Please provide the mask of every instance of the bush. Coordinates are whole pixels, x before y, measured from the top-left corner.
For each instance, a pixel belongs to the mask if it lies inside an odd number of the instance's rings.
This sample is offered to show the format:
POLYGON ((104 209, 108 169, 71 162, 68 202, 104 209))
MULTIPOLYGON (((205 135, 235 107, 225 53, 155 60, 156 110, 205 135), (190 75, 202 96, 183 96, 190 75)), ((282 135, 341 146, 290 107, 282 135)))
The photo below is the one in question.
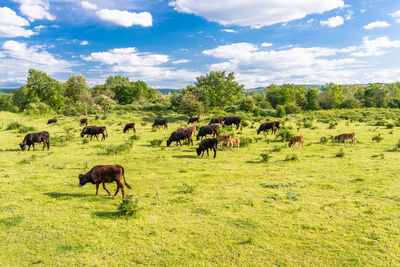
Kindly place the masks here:
POLYGON ((183 184, 183 190, 180 191, 180 193, 188 194, 189 193, 193 193, 197 187, 197 185, 191 185, 184 183, 183 184))
POLYGON ((328 142, 328 138, 323 136, 323 137, 320 138, 320 144, 326 144, 328 142))
POLYGON ((153 139, 149 141, 150 145, 154 147, 160 146, 162 144, 163 140, 164 139, 153 139))
POLYGON ((328 123, 330 124, 329 125, 328 128, 331 129, 335 129, 338 124, 336 121, 332 121, 328 123))
POLYGON ((253 139, 251 138, 246 137, 242 137, 240 141, 240 145, 241 147, 245 147, 252 143, 253 141, 253 139))
POLYGON ((313 128, 314 127, 311 121, 306 121, 305 123, 304 121, 303 127, 306 128, 313 128))
POLYGON ((298 160, 298 156, 295 154, 287 154, 285 160, 286 161, 296 161, 298 160))
POLYGON ((86 144, 89 143, 89 139, 87 138, 83 138, 82 140, 82 144, 86 144))
POLYGON ((271 155, 267 153, 262 153, 260 154, 261 158, 261 162, 267 162, 271 159, 271 155))
POLYGON ((14 130, 18 129, 23 125, 17 122, 13 122, 9 124, 8 125, 6 129, 9 130, 14 130))
POLYGON ((283 129, 281 129, 276 136, 276 138, 282 140, 280 141, 286 142, 290 141, 291 137, 295 136, 294 135, 289 129, 285 128, 283 129))
POLYGON ((342 147, 336 155, 336 157, 344 157, 345 156, 345 152, 343 148, 342 147))
POLYGON ((283 147, 281 146, 274 146, 271 150, 270 152, 280 152, 281 151, 283 147))
POLYGON ((394 124, 392 123, 388 123, 387 125, 386 123, 386 128, 389 129, 390 129, 394 128, 394 124))
POLYGON ((372 136, 372 141, 379 143, 380 142, 384 139, 383 138, 380 133, 379 134, 373 137, 372 136))
POLYGON ((118 145, 106 145, 108 146, 100 145, 99 147, 102 151, 103 149, 104 154, 108 155, 124 153, 124 152, 128 152, 131 150, 133 143, 128 141, 126 143, 118 145))
POLYGON ((276 116, 282 118, 286 115, 285 107, 282 105, 278 105, 276 108, 276 116))
POLYGON ((133 142, 134 141, 140 140, 140 136, 139 136, 135 134, 129 137, 129 141, 133 142))
POLYGON ((21 125, 18 131, 18 133, 25 133, 35 131, 37 130, 33 127, 21 125))
POLYGON ((242 127, 246 127, 250 124, 246 121, 242 120, 241 125, 242 127))
POLYGON ((395 150, 396 150, 400 149, 400 138, 398 142, 395 146, 394 149, 395 150))
POLYGON ((133 197, 129 195, 119 204, 118 209, 118 213, 122 216, 128 216, 137 218, 139 215, 139 211, 143 209, 139 207, 139 198, 133 199, 133 197))

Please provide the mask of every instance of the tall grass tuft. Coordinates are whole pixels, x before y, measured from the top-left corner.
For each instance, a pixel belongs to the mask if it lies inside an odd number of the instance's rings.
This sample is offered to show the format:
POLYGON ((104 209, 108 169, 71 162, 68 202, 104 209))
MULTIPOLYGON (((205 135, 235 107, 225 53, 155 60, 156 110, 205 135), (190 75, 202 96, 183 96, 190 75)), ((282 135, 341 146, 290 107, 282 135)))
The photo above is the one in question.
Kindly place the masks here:
POLYGON ((139 200, 138 198, 134 199, 131 195, 128 195, 119 205, 117 209, 120 216, 124 216, 138 218, 139 216, 139 211, 143 209, 140 207, 139 206, 139 200))

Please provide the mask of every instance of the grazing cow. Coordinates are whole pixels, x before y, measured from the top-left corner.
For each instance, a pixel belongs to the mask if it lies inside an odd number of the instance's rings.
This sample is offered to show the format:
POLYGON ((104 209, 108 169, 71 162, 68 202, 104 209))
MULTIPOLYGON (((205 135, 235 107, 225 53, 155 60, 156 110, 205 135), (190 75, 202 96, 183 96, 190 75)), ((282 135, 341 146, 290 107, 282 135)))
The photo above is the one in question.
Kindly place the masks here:
POLYGON ((33 150, 35 150, 34 142, 35 143, 42 143, 43 141, 43 145, 42 152, 47 144, 47 148, 49 151, 50 144, 49 137, 49 133, 45 131, 42 132, 36 133, 30 133, 26 135, 22 143, 20 143, 20 147, 22 151, 25 151, 27 144, 28 146, 28 152, 30 149, 31 144, 33 146, 33 150))
POLYGON ((230 139, 230 135, 219 135, 217 136, 218 144, 219 145, 224 141, 228 141, 230 139))
POLYGON ((88 119, 86 118, 82 118, 80 121, 80 125, 82 126, 83 125, 87 126, 88 122, 88 119))
POLYGON ((352 145, 355 145, 355 141, 356 141, 355 137, 355 133, 343 133, 345 134, 341 134, 337 136, 335 136, 335 140, 338 140, 338 144, 340 144, 342 142, 345 144, 347 139, 350 139, 352 141, 352 145))
POLYGON ((301 144, 304 148, 304 141, 303 136, 294 136, 293 137, 292 136, 288 145, 290 146, 288 147, 292 147, 293 146, 294 148, 297 141, 299 144, 298 146, 300 147, 301 144))
POLYGON ((88 135, 88 134, 84 133, 86 129, 98 127, 95 125, 86 126, 83 129, 82 133, 81 133, 81 137, 83 138, 84 137, 84 135, 88 135), (84 133, 82 136, 82 133, 84 133))
POLYGON ((123 130, 123 133, 127 132, 128 131, 130 130, 128 129, 133 129, 133 132, 136 133, 135 127, 135 123, 129 123, 127 124, 126 124, 123 130))
POLYGON ((275 134, 277 129, 281 128, 280 127, 280 122, 278 121, 274 121, 276 122, 268 122, 261 124, 258 130, 257 129, 257 134, 259 134, 262 130, 265 134, 265 131, 268 135, 268 130, 271 129, 273 135, 274 134, 275 134))
POLYGON ((232 116, 230 117, 225 117, 224 120, 223 128, 226 125, 232 125, 232 124, 236 125, 237 128, 235 129, 238 130, 239 128, 239 126, 241 122, 241 118, 236 116, 232 116))
POLYGON ((190 143, 193 145, 192 135, 192 131, 189 129, 184 129, 182 130, 178 130, 174 132, 172 132, 170 137, 167 141, 167 147, 169 147, 172 142, 175 141, 176 143, 177 146, 178 144, 179 143, 182 147, 181 140, 185 140, 188 139, 188 145, 189 147, 190 143))
POLYGON ((210 125, 214 123, 218 124, 218 123, 222 125, 222 124, 224 121, 225 117, 219 117, 217 118, 212 118, 209 124, 210 125))
POLYGON ((200 118, 198 117, 191 117, 190 119, 189 117, 188 124, 198 122, 200 122, 200 118))
POLYGON ((214 136, 218 136, 219 132, 219 126, 217 125, 209 125, 205 126, 202 126, 199 130, 197 136, 197 140, 199 140, 199 139, 207 136, 207 134, 212 134, 214 138, 214 136))
POLYGON ((233 138, 228 140, 227 145, 228 148, 229 146, 231 150, 233 146, 235 144, 237 144, 237 148, 239 149, 240 145, 240 139, 238 136, 237 138, 233 138))
POLYGON ((155 123, 152 125, 153 128, 157 126, 157 127, 160 126, 164 125, 164 128, 168 128, 168 120, 166 119, 157 119, 153 122, 155 123))
POLYGON ((204 152, 207 151, 207 156, 209 156, 209 149, 213 149, 214 151, 214 158, 216 157, 216 153, 218 142, 217 138, 207 138, 203 140, 202 140, 199 146, 196 150, 198 157, 202 152, 202 157, 204 156, 204 152))
POLYGON ((47 123, 48 124, 56 123, 57 121, 57 119, 49 119, 47 123))
POLYGON ((92 141, 92 137, 95 136, 98 141, 98 134, 102 134, 102 139, 100 140, 105 140, 106 137, 108 137, 108 133, 106 127, 93 127, 87 128, 89 127, 84 127, 83 131, 81 133, 81 137, 84 137, 84 135, 89 135, 91 138, 92 141), (105 131, 106 135, 104 133, 105 131))
POLYGON ((104 189, 110 197, 111 193, 106 187, 105 183, 111 183, 116 181, 117 185, 117 189, 114 195, 115 197, 121 188, 122 194, 122 198, 125 198, 124 186, 122 182, 122 177, 127 188, 132 189, 130 185, 127 184, 124 173, 124 168, 119 165, 98 165, 93 167, 90 171, 85 174, 79 174, 79 186, 81 187, 88 183, 96 184, 96 195, 98 195, 98 191, 100 183, 102 183, 104 189))

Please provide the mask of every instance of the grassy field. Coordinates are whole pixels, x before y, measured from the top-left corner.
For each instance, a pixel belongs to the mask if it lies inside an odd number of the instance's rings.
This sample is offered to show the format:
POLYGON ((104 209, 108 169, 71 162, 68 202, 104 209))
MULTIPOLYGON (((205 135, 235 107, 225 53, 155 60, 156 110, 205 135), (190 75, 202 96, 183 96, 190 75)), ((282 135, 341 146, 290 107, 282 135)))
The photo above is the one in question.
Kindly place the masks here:
MULTIPOLYGON (((260 122, 251 122, 240 131, 223 129, 223 133, 233 133, 237 136, 250 138, 253 142, 239 149, 218 149, 217 158, 196 156, 195 147, 166 147, 165 141, 173 130, 184 124, 180 116, 168 116, 171 122, 168 130, 151 131, 151 118, 145 115, 125 114, 112 114, 105 120, 95 120, 89 116, 89 123, 107 127, 109 136, 105 141, 83 141, 80 136, 79 118, 60 118, 56 125, 46 125, 48 117, 28 121, 23 124, 39 131, 47 130, 52 137, 52 146, 49 152, 36 145, 37 151, 21 152, 18 145, 26 134, 15 130, 0 129, 0 244, 0 266, 111 266, 134 265, 183 266, 357 266, 364 265, 381 266, 400 265, 400 209, 399 152, 393 150, 400 137, 400 127, 370 126, 372 121, 356 122, 342 119, 334 129, 329 129, 329 124, 313 120, 307 128, 296 126, 303 116, 291 117, 285 121, 286 127, 292 127, 292 133, 304 135, 305 148, 290 148, 273 136, 255 135, 260 122), (95 196, 95 185, 89 184, 78 188, 78 173, 85 173, 96 164, 121 164, 125 169, 127 181, 134 189, 126 189, 127 194, 139 199, 140 214, 137 218, 120 217, 116 209, 121 202, 121 194, 110 198, 101 187, 99 196, 95 196), (320 138, 336 135, 345 132, 355 132, 358 142, 355 146, 320 143, 320 138), (124 122, 136 122, 138 140, 128 141, 132 133, 122 134, 124 122), (160 146, 150 146, 150 140, 165 139, 160 146), (370 140, 379 134, 384 138, 380 143, 370 140), (269 162, 263 162, 260 153, 270 155, 269 162)), ((18 115, 2 112, 0 120, 22 118, 18 115)), ((117 185, 111 184, 107 187, 114 193, 117 185)))

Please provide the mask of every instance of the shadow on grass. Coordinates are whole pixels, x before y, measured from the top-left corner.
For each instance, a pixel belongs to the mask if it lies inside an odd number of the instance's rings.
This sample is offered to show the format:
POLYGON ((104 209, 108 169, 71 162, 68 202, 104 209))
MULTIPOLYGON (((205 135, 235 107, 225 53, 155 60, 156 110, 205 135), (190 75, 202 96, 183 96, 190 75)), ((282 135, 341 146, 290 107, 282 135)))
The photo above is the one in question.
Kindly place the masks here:
POLYGON ((254 164, 265 163, 264 161, 260 160, 247 160, 246 163, 254 164))
POLYGON ((189 158, 194 159, 198 157, 195 155, 175 155, 172 157, 177 158, 189 158))
POLYGON ((121 217, 120 213, 116 211, 115 212, 105 211, 103 212, 94 212, 93 211, 92 216, 99 218, 106 219, 117 219, 121 217))
POLYGON ((91 194, 80 194, 68 193, 52 192, 48 192, 43 194, 53 198, 60 198, 71 197, 78 198, 91 197, 95 195, 91 194))

